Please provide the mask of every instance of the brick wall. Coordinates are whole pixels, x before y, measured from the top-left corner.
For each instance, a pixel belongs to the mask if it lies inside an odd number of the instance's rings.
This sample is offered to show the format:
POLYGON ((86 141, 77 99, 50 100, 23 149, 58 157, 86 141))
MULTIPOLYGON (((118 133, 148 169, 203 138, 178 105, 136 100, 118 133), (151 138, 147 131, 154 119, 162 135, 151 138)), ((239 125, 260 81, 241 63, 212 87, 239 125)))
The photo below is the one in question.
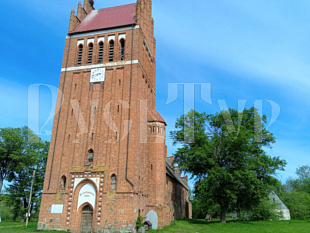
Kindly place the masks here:
MULTIPOLYGON (((166 161, 167 151, 165 141, 165 125, 162 121, 148 122, 147 113, 155 110, 156 79, 155 42, 153 34, 153 23, 150 0, 137 0, 137 21, 141 27, 137 28, 96 33, 68 36, 66 40, 56 109, 60 109, 55 115, 45 178, 38 229, 67 229, 73 232, 80 232, 83 208, 89 204, 93 210, 92 230, 97 231, 112 229, 122 229, 131 230, 134 226, 140 209, 142 216, 146 216, 149 211, 153 210, 158 214, 158 227, 170 224, 171 220, 183 218, 186 214, 187 190, 175 180, 166 176, 166 161), (102 67, 106 68, 105 82, 97 83, 90 83, 91 70, 98 62, 99 38, 105 37, 102 67), (114 61, 109 63, 108 56, 109 52, 108 39, 110 35, 115 35, 114 61), (120 44, 118 43, 120 35, 126 35, 125 46, 125 60, 120 62, 120 44), (89 40, 93 41, 93 51, 92 64, 88 64, 88 44, 89 40), (78 47, 83 41, 83 53, 81 65, 77 66, 78 47), (85 184, 91 184, 95 191, 87 193, 80 193, 85 184), (82 195, 86 199, 92 196, 94 203, 85 202, 82 206, 77 205, 82 195), (52 213, 55 205, 63 205, 63 209, 58 213, 52 213), (91 149, 94 154, 93 162, 89 163, 88 154, 91 149), (116 175, 116 190, 112 186, 111 175, 116 175), (62 177, 66 177, 66 184, 64 190, 61 184, 62 177)), ((79 3, 77 17, 72 10, 69 31, 73 30, 91 9, 89 4, 86 0, 83 7, 79 3)))

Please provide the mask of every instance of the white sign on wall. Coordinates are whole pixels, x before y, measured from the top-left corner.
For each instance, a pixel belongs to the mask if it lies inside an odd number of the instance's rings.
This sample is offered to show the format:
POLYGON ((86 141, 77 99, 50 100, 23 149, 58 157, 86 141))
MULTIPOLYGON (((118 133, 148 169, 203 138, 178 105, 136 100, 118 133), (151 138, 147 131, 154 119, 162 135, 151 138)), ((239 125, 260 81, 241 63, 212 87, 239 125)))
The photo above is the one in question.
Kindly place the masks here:
POLYGON ((52 205, 51 212, 53 214, 62 214, 63 212, 63 205, 52 205))
POLYGON ((105 80, 105 70, 107 69, 103 68, 94 68, 96 69, 92 69, 91 72, 90 82, 92 83, 99 82, 104 82, 105 80))

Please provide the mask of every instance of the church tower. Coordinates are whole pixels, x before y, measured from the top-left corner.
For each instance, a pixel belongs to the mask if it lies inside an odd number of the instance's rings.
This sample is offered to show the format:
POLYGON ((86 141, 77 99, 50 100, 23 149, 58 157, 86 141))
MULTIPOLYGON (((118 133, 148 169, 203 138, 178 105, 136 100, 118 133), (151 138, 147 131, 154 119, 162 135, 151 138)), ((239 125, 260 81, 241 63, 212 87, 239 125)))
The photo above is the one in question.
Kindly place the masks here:
POLYGON ((79 1, 77 13, 71 11, 69 30, 66 40, 61 72, 57 104, 45 177, 39 220, 38 229, 63 229, 72 232, 102 232, 116 230, 134 231, 136 221, 139 212, 151 223, 153 229, 169 224, 171 220, 186 217, 188 208, 187 189, 187 178, 181 178, 173 168, 173 164, 168 162, 165 140, 165 131, 166 123, 155 109, 156 81, 156 42, 154 36, 154 22, 152 18, 152 0, 138 0, 137 3, 96 10, 91 0, 85 0, 83 5, 79 1), (176 204, 175 197, 183 199, 176 204), (180 190, 176 194, 177 186, 180 190))

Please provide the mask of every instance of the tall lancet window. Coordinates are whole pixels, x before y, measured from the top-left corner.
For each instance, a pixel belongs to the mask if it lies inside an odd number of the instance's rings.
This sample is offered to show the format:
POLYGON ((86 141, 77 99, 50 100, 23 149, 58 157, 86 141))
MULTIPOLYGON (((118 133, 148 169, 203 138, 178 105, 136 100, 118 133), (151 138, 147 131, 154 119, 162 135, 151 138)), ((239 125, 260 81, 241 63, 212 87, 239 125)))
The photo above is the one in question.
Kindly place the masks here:
POLYGON ((61 186, 62 190, 65 190, 66 188, 66 176, 63 176, 61 179, 61 186))
POLYGON ((112 39, 109 43, 109 61, 113 61, 114 59, 114 42, 112 39))
POLYGON ((98 59, 98 63, 102 63, 103 61, 103 50, 104 46, 103 42, 100 42, 99 45, 99 50, 98 59))
POLYGON ((126 40, 122 39, 120 41, 120 60, 125 60, 125 41, 126 40))
POLYGON ((88 162, 89 164, 93 163, 94 153, 92 149, 91 148, 88 152, 88 162))
POLYGON ((91 64, 92 63, 93 51, 93 44, 91 43, 89 44, 88 53, 88 62, 86 63, 91 64))
POLYGON ((81 65, 82 63, 83 48, 83 46, 81 43, 78 48, 78 56, 77 65, 81 65))
POLYGON ((111 188, 112 190, 116 190, 116 184, 117 178, 116 180, 116 175, 112 175, 111 180, 111 188))

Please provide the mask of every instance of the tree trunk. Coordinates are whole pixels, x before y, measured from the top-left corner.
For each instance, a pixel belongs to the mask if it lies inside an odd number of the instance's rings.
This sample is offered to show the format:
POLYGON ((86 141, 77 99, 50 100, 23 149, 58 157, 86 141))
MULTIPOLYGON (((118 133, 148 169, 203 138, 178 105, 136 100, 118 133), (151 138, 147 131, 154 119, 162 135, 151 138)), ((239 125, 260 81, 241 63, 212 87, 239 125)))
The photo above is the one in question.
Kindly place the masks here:
POLYGON ((16 212, 14 212, 13 221, 15 222, 18 216, 18 213, 16 212))
POLYGON ((3 180, 4 179, 0 178, 0 192, 1 194, 3 184, 3 180))
POLYGON ((227 211, 227 207, 222 206, 221 209, 221 219, 220 217, 221 223, 226 223, 226 217, 227 211))

